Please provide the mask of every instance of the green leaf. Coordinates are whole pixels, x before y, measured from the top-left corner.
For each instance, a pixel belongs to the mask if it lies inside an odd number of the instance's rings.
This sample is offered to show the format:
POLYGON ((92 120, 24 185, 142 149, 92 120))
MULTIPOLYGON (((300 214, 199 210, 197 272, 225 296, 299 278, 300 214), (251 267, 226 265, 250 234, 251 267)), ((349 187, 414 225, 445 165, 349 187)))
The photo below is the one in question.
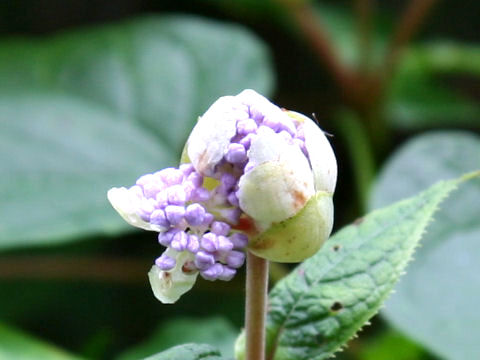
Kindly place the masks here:
POLYGON ((222 357, 219 351, 209 345, 201 344, 185 344, 174 347, 163 352, 144 359, 147 360, 212 360, 225 360, 226 358, 222 357))
POLYGON ((436 42, 412 47, 406 53, 394 78, 390 92, 390 97, 386 107, 386 115, 395 127, 406 129, 414 129, 446 125, 480 127, 480 104, 459 90, 448 87, 438 79, 438 75, 452 75, 467 74, 475 76, 480 76, 480 47, 475 45, 464 45, 445 42, 436 42))
POLYGON ((15 39, 6 40, 0 46, 0 231, 0 249, 30 245, 41 245, 69 241, 97 233, 111 234, 125 231, 128 227, 111 208, 106 199, 106 191, 113 186, 129 186, 142 174, 177 164, 184 141, 199 115, 219 96, 238 93, 245 88, 252 88, 268 96, 272 87, 272 75, 267 50, 256 38, 241 27, 190 17, 175 16, 163 17, 153 16, 112 25, 68 33, 41 40, 15 39))
POLYGON ((233 345, 238 332, 229 322, 222 318, 216 317, 203 319, 183 318, 176 318, 161 325, 147 341, 129 350, 118 357, 118 360, 133 360, 145 357, 176 345, 181 342, 208 343, 219 349, 221 353, 228 357, 233 357, 233 345))
POLYGON ((45 343, 31 337, 17 330, 15 330, 0 323, 0 359, 5 360, 15 359, 16 360, 70 360, 81 359, 51 345, 45 343))
MULTIPOLYGON (((383 314, 395 327, 442 357, 450 359, 475 359, 479 353, 478 335, 480 331, 480 313, 476 310, 480 301, 480 277, 480 253, 479 249, 480 229, 479 217, 480 211, 480 180, 476 179, 464 184, 453 198, 449 199, 435 217, 436 221, 432 224, 423 241, 423 245, 418 251, 407 275, 398 286, 395 296, 388 302, 383 314)), ((454 176, 469 171, 480 169, 480 136, 465 132, 443 131, 418 136, 406 144, 395 153, 384 168, 372 192, 371 207, 380 207, 407 196, 440 179, 454 176)))
MULTIPOLYGON (((337 232, 318 253, 300 265, 286 278, 278 283, 270 294, 267 324, 267 347, 270 358, 278 360, 294 359, 299 360, 314 360, 327 359, 350 339, 380 308, 404 270, 439 204, 457 185, 460 180, 440 182, 416 196, 374 212, 337 232)), ((241 360, 241 352, 238 341, 236 348, 241 360)))

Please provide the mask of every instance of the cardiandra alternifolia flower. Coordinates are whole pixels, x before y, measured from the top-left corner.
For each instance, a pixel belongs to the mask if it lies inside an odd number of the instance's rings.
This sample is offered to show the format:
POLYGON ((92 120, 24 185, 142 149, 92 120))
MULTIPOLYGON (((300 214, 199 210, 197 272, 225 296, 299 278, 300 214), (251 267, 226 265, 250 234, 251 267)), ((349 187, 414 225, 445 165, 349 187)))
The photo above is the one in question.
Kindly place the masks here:
POLYGON ((336 160, 330 144, 321 129, 310 119, 298 113, 281 109, 253 90, 245 90, 236 96, 221 97, 199 119, 185 145, 180 166, 141 176, 131 188, 113 188, 107 193, 110 202, 123 218, 132 225, 159 233, 157 241, 168 249, 156 260, 148 276, 155 296, 164 303, 172 303, 192 287, 198 275, 208 280, 230 280, 244 263, 246 250, 268 260, 280 262, 298 262, 314 254, 329 236, 333 222, 333 208, 332 197, 336 183, 337 169, 336 160))

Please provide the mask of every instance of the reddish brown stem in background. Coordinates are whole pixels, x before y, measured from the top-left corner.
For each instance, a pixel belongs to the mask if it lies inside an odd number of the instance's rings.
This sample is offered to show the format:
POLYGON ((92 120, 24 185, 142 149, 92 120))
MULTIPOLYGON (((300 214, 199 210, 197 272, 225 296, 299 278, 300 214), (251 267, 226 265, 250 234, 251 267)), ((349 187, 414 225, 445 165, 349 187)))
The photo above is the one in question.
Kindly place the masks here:
POLYGON ((326 30, 318 17, 314 15, 314 10, 308 1, 299 3, 287 1, 284 3, 303 34, 310 43, 314 51, 318 54, 319 58, 323 61, 335 79, 335 80, 343 92, 349 92, 352 84, 351 75, 348 69, 341 62, 338 55, 332 46, 326 30))
POLYGON ((268 260, 256 256, 250 252, 247 252, 246 290, 246 310, 245 314, 246 348, 246 355, 245 359, 252 360, 265 360, 265 334, 268 288, 268 260))
POLYGON ((390 43, 384 64, 384 82, 390 79, 400 58, 401 53, 404 48, 420 28, 429 12, 438 0, 412 0, 398 22, 394 31, 394 34, 390 43))

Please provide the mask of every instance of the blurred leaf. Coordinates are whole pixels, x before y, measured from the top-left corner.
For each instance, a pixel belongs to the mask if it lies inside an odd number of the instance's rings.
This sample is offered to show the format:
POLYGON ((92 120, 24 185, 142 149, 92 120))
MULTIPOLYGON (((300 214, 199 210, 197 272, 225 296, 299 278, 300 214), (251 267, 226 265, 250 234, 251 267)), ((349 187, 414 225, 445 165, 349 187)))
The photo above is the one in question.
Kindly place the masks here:
POLYGON ((356 351, 359 360, 421 360, 425 358, 426 353, 424 349, 407 338, 397 331, 392 330, 388 330, 383 332, 371 340, 362 343, 362 346, 356 351))
POLYGON ((81 359, 66 352, 53 346, 35 339, 17 330, 8 327, 0 323, 0 360, 43 360, 68 360, 81 359))
MULTIPOLYGON (((475 359, 480 352, 480 344, 477 337, 480 332, 480 312, 476 311, 480 300, 480 249, 479 245, 480 233, 480 180, 477 179, 464 184, 453 198, 449 199, 436 215, 436 220, 432 225, 416 255, 416 261, 410 265, 408 273, 396 289, 396 293, 387 304, 383 313, 392 324, 406 334, 441 356, 450 359, 475 359)), ((435 132, 419 136, 409 142, 394 154, 383 170, 372 192, 371 208, 380 207, 412 194, 440 179, 455 177, 464 172, 480 169, 480 137, 464 132, 435 132)))
POLYGON ((480 46, 472 45, 465 45, 442 42, 420 45, 413 47, 407 51, 393 80, 390 99, 387 104, 386 116, 397 128, 412 129, 445 125, 460 126, 480 126, 480 104, 457 89, 448 88, 445 84, 439 82, 438 75, 468 74, 474 76, 480 76, 480 46))
POLYGON ((272 75, 266 49, 257 39, 240 27, 189 17, 164 17, 153 17, 61 35, 45 40, 12 39, 0 45, 0 210, 0 248, 69 241, 82 236, 101 232, 116 233, 127 228, 123 221, 112 210, 106 199, 106 190, 112 186, 129 185, 142 174, 175 164, 188 132, 198 118, 217 97, 251 88, 268 95, 272 86, 272 75))
POLYGON ((185 345, 180 345, 160 353, 144 359, 147 360, 211 360, 225 360, 226 358, 222 357, 219 351, 209 345, 199 344, 183 344, 185 345))
MULTIPOLYGON (((267 324, 267 347, 271 357, 277 360, 296 359, 314 360, 327 359, 350 339, 379 309, 409 262, 418 243, 439 204, 458 184, 460 180, 452 180, 438 183, 418 195, 372 213, 337 232, 323 247, 318 253, 304 262, 287 277, 276 285, 270 294, 267 324)), ((241 337, 236 344, 236 354, 242 354, 241 337)))
POLYGON ((127 351, 118 357, 118 360, 133 360, 146 357, 150 355, 179 344, 179 342, 207 343, 214 346, 219 349, 222 354, 228 357, 233 357, 233 345, 238 332, 229 322, 222 318, 216 317, 203 319, 183 318, 178 318, 169 321, 163 324, 157 329, 149 340, 127 351))

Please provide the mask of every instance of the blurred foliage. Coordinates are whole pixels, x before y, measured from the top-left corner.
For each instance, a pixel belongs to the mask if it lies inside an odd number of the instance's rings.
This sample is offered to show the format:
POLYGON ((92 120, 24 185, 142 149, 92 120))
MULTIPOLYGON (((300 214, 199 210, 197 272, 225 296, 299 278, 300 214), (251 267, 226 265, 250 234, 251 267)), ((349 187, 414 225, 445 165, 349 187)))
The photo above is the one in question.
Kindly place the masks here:
MULTIPOLYGON (((4 34, 0 47, 0 317, 10 326, 0 326, 0 359, 67 359, 75 357, 21 333, 15 326, 90 359, 142 357, 188 341, 213 344, 227 359, 231 354, 228 344, 242 324, 243 286, 239 277, 227 284, 199 282, 191 294, 173 307, 162 306, 153 298, 145 275, 152 261, 161 251, 153 235, 132 232, 109 207, 104 194, 109 187, 132 183, 142 173, 176 165, 185 138, 198 117, 219 96, 250 88, 272 97, 279 104, 307 114, 315 112, 323 129, 333 133, 340 169, 336 200, 336 223, 343 225, 364 214, 366 209, 380 207, 421 191, 438 180, 451 178, 480 167, 480 105, 479 98, 480 54, 478 24, 479 3, 321 0, 303 1, 204 0, 191 2, 144 0, 54 2, 19 0, 0 3, 0 27, 4 34), (405 42, 392 47, 403 19, 415 19, 418 9, 405 18, 404 9, 413 4, 436 4, 433 13, 419 18, 405 42), (409 44, 422 25, 421 39, 409 44), (319 34, 327 41, 318 47, 319 34)), ((397 360, 474 359, 480 352, 477 340, 480 324, 475 308, 480 301, 478 277, 478 202, 480 191, 478 180, 463 185, 437 214, 402 282, 381 314, 388 324, 376 320, 337 358, 345 360, 397 360)), ((189 345, 161 352, 157 359, 212 357, 220 360, 219 352, 207 345, 189 345)))
MULTIPOLYGON (((436 220, 429 228, 415 256, 416 260, 408 269, 406 277, 396 289, 396 295, 387 302, 384 314, 395 326, 432 351, 447 359, 462 359, 475 358, 480 352, 480 345, 477 340, 480 329, 480 313, 473 311, 480 297, 480 252, 477 247, 480 237, 479 204, 480 180, 473 180, 460 187, 453 198, 447 199, 446 203, 436 215, 436 220), (468 332, 463 330, 467 324, 468 332)), ((372 208, 382 207, 392 202, 414 194, 439 178, 448 178, 480 168, 480 137, 466 132, 443 131, 428 133, 414 137, 394 153, 380 174, 372 192, 372 208)))

